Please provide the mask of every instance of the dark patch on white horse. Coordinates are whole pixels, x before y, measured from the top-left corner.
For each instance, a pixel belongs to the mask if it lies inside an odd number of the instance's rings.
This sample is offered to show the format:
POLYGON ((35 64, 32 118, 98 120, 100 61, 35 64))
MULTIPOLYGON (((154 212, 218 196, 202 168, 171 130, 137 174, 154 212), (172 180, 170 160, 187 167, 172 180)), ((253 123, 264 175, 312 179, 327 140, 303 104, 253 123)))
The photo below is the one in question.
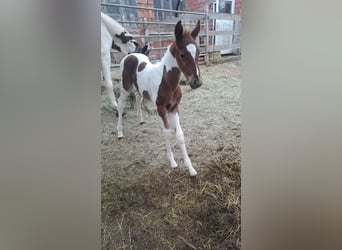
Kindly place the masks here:
POLYGON ((121 52, 121 48, 117 45, 115 43, 113 39, 112 43, 112 47, 111 45, 112 49, 119 51, 120 52, 121 52))
MULTIPOLYGON (((140 53, 145 55, 148 56, 151 50, 150 45, 148 44, 144 45, 144 47, 141 47, 138 42, 137 43, 134 39, 133 41, 134 46, 135 44, 135 50, 134 52, 130 52, 129 54, 134 53, 140 53)), ((121 47, 116 44, 114 40, 113 39, 111 48, 118 51, 118 52, 122 52, 121 49, 121 47)))
POLYGON ((126 33, 128 32, 125 31, 119 34, 115 34, 116 37, 120 39, 123 44, 125 44, 129 41, 134 39, 133 38, 132 36, 126 36, 126 33))

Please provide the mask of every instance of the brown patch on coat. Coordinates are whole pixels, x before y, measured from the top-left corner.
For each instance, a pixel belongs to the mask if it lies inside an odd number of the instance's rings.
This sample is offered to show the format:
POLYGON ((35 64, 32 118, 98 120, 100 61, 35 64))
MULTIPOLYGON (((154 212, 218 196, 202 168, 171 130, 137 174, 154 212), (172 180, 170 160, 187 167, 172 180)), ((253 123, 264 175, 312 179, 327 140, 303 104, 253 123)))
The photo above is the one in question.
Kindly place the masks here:
POLYGON ((123 65, 122 80, 123 87, 126 91, 130 91, 132 89, 133 83, 137 90, 138 90, 137 80, 136 69, 138 65, 138 59, 133 55, 128 55, 130 56, 126 57, 123 65))
POLYGON ((144 99, 149 100, 147 101, 151 101, 151 98, 148 92, 149 91, 144 90, 142 94, 144 99))
POLYGON ((181 89, 179 83, 181 71, 177 68, 173 68, 169 71, 166 71, 166 67, 164 65, 164 69, 162 81, 159 87, 157 101, 156 99, 157 110, 163 121, 165 129, 170 127, 167 118, 167 112, 178 112, 178 105, 180 102, 182 95, 181 89))
POLYGON ((140 71, 144 70, 145 66, 146 68, 147 63, 145 62, 143 62, 139 64, 138 68, 138 72, 142 72, 140 71))

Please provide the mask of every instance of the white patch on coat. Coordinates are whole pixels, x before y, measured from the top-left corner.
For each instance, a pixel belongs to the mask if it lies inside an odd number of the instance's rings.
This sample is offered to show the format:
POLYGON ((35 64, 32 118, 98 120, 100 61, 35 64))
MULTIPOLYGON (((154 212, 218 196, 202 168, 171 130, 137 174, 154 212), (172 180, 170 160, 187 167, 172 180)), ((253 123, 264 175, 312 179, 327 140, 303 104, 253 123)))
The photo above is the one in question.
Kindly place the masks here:
MULTIPOLYGON (((195 45, 193 44, 188 44, 186 47, 187 49, 194 59, 195 61, 197 49, 195 45)), ((198 77, 199 74, 199 70, 196 64, 196 73, 198 77)))
POLYGON ((186 47, 187 49, 195 60, 196 57, 196 53, 197 49, 195 45, 193 44, 188 44, 186 47))
POLYGON ((179 68, 178 65, 178 64, 175 57, 174 58, 170 51, 170 45, 169 45, 167 50, 165 54, 161 60, 161 63, 165 65, 166 69, 167 72, 172 70, 174 68, 179 68))

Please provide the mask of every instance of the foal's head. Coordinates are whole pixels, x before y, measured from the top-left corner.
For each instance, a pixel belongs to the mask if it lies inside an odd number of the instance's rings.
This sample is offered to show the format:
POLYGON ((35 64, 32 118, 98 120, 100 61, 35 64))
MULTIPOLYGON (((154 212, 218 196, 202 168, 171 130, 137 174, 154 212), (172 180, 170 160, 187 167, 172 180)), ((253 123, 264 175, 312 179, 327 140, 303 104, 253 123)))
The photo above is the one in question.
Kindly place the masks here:
POLYGON ((193 89, 197 88, 202 85, 202 81, 200 76, 200 72, 198 64, 199 54, 199 50, 195 40, 199 34, 200 28, 200 21, 198 21, 194 29, 190 32, 186 30, 183 30, 183 26, 179 20, 175 28, 175 44, 174 55, 176 59, 180 69, 190 83, 191 88, 193 89))
POLYGON ((145 44, 142 48, 136 41, 135 43, 135 47, 136 45, 135 51, 131 53, 140 53, 145 55, 148 56, 152 48, 151 43, 149 42, 145 43, 145 44))

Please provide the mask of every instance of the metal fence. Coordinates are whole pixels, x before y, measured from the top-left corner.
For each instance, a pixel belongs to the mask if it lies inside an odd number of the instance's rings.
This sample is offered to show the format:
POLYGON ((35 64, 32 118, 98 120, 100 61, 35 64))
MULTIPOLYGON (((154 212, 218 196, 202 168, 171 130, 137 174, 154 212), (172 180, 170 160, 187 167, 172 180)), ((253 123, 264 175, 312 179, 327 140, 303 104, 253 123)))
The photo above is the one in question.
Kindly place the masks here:
MULTIPOLYGON (((205 12, 198 12, 180 11, 147 7, 126 5, 110 3, 101 3, 102 11, 106 13, 114 19, 121 23, 141 44, 148 42, 152 43, 152 49, 149 55, 151 61, 159 60, 163 55, 174 36, 174 27, 177 21, 181 20, 183 24, 190 29, 194 27, 199 19, 201 22, 201 30, 197 39, 200 50, 200 55, 203 62, 208 65, 211 59, 210 54, 225 51, 236 54, 240 54, 240 31, 241 19, 240 15, 235 15, 211 12, 208 5, 205 12), (232 29, 222 31, 216 30, 215 25, 218 20, 230 20, 233 22, 232 29)), ((117 66, 123 56, 113 50, 113 66, 117 66)))

